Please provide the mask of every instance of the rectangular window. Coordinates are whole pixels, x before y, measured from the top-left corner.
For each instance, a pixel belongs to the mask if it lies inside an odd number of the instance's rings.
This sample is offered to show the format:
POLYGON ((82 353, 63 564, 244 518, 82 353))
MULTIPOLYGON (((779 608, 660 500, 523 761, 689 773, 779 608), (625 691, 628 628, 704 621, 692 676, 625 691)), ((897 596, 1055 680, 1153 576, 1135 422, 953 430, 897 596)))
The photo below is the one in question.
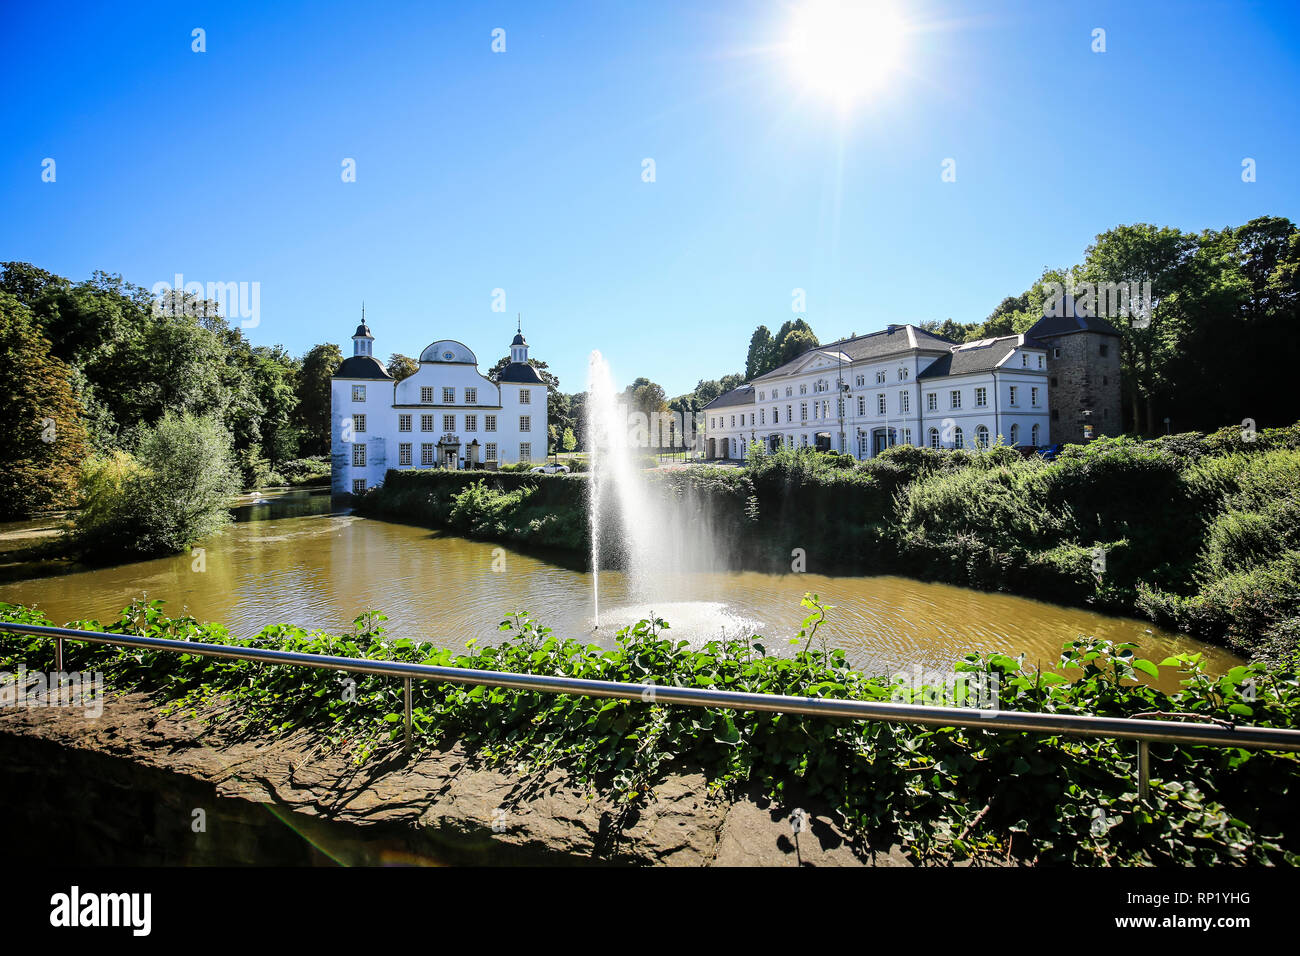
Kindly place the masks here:
POLYGON ((497 444, 494 442, 490 442, 485 445, 485 460, 490 461, 497 461, 497 444))
POLYGON ((775 406, 772 410, 773 416, 773 424, 779 423, 779 411, 775 406))
POLYGON ((366 467, 366 446, 361 443, 354 443, 352 446, 352 463, 353 467, 366 467))
POLYGON ((899 393, 900 403, 900 413, 906 413, 910 411, 910 395, 906 390, 899 393))
POLYGON ((1014 406, 1018 404, 1018 386, 1012 385, 1009 390, 1010 396, 1010 404, 1014 406))
POLYGON ((442 418, 442 423, 443 431, 447 433, 451 433, 455 431, 455 414, 445 414, 442 418))
POLYGON ((1053 358, 1058 360, 1061 356, 1061 350, 1058 346, 1058 348, 1053 348, 1053 358))
POLYGON ((352 483, 352 493, 357 495, 366 493, 366 483, 365 479, 354 479, 352 483))
POLYGON ((862 387, 865 383, 865 376, 858 374, 855 381, 857 387, 862 387))
POLYGON ((736 422, 735 416, 734 414, 730 416, 730 426, 735 428, 736 422))
POLYGON ((521 462, 531 462, 531 444, 527 442, 520 443, 519 460, 521 462))
POLYGON ((477 389, 474 387, 467 387, 465 390, 465 404, 477 404, 477 389))
POLYGON ((800 404, 800 412, 801 410, 800 419, 802 421, 806 421, 808 417, 808 406, 806 402, 800 404))
POLYGON ((793 406, 787 405, 785 410, 786 412, 786 418, 787 422, 792 421, 793 417, 792 410, 793 412, 793 406))
POLYGON ((932 411, 937 411, 937 393, 927 393, 927 410, 932 411))
POLYGON ((531 390, 527 388, 521 388, 519 395, 519 404, 531 404, 531 390))
POLYGON ((961 393, 957 390, 952 390, 950 393, 950 408, 955 409, 961 409, 961 393))
POLYGON ((412 463, 412 443, 401 443, 399 446, 399 466, 410 466, 412 463))
POLYGON ((421 414, 421 432, 433 432, 433 414, 421 414))
POLYGON ((878 394, 877 399, 877 415, 885 415, 887 410, 886 401, 886 396, 883 394, 878 394))
POLYGON ((1022 367, 1028 367, 1028 355, 1022 353, 1022 367))
POLYGON ((901 430, 901 440, 902 444, 910 445, 912 442, 912 434, 910 428, 905 428, 901 430))
POLYGON ((519 430, 522 432, 529 432, 531 419, 530 416, 525 415, 519 417, 519 430))
POLYGON ((431 443, 421 443, 421 465, 428 466, 434 464, 434 450, 435 446, 431 443))
POLYGON ((412 432, 412 414, 399 414, 399 432, 412 432))
POLYGON ((1037 357, 1037 367, 1041 370, 1044 366, 1044 358, 1040 353, 1037 357))
POLYGON ((366 402, 366 385, 352 385, 352 402, 366 402))
POLYGON ((886 375, 885 371, 881 370, 876 372, 876 384, 883 384, 886 380, 886 375))
MULTIPOLYGON (((987 406, 987 389, 983 387, 977 387, 975 390, 975 405, 978 407, 982 407, 987 406)), ((1013 398, 1012 401, 1014 405, 1014 387, 1012 387, 1013 398)))
POLYGON ((454 394, 455 392, 454 387, 443 387, 442 392, 442 404, 454 404, 454 394))
POLYGON ((1039 388, 1033 387, 1031 390, 1031 405, 1035 407, 1039 405, 1039 388))
POLYGON ((858 416, 865 416, 865 396, 858 396, 858 416))
POLYGON ((485 431, 490 432, 495 432, 497 429, 497 415, 485 415, 485 431))
POLYGON ((477 415, 470 414, 465 416, 465 432, 473 432, 477 431, 477 415))
POLYGON ((433 387, 421 387, 420 392, 420 402, 424 404, 433 403, 433 387))
POLYGON ((766 425, 766 409, 760 409, 760 423, 766 425))
POLYGON ((355 414, 352 416, 353 422, 353 428, 355 433, 364 433, 366 430, 366 416, 363 414, 355 414))

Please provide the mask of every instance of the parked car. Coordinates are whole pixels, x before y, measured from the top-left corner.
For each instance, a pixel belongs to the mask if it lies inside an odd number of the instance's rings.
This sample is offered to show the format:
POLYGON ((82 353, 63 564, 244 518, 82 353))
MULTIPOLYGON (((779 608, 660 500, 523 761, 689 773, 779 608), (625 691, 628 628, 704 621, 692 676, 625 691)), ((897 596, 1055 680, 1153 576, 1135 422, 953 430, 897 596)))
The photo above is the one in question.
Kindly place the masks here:
POLYGON ((1058 443, 1039 450, 1039 454, 1047 461, 1052 461, 1058 456, 1064 446, 1058 443))
POLYGON ((554 463, 548 463, 543 465, 531 468, 529 473, 558 474, 569 474, 570 468, 566 465, 554 463))

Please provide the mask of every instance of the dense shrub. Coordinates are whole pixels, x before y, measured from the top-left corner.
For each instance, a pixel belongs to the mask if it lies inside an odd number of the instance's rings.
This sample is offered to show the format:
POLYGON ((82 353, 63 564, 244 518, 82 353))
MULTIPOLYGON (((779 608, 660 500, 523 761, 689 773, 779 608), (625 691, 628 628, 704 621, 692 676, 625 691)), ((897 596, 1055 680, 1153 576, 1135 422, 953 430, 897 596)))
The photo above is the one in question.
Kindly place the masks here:
POLYGON ((105 560, 125 554, 149 555, 182 552, 197 540, 217 531, 229 521, 228 500, 238 489, 229 434, 216 418, 166 414, 156 425, 142 429, 135 458, 121 452, 89 463, 82 474, 82 506, 75 516, 71 532, 76 546, 88 560, 105 560))

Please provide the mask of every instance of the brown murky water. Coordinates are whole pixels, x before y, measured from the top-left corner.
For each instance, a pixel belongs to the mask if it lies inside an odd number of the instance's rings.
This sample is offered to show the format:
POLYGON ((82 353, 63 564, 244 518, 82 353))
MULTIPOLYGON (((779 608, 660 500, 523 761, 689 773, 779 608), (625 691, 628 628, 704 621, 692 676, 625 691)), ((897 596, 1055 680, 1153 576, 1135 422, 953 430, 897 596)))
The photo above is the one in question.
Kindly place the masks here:
POLYGON ((1228 652, 1144 622, 1016 597, 894 577, 831 577, 808 574, 724 573, 664 581, 664 601, 642 606, 629 603, 625 584, 617 572, 601 573, 601 628, 593 631, 591 574, 540 556, 406 526, 330 513, 328 495, 295 492, 236 509, 238 522, 204 544, 203 570, 195 570, 195 557, 182 555, 62 576, 0 584, 0 601, 39 605, 57 624, 80 618, 110 619, 135 596, 164 599, 168 610, 222 623, 234 634, 249 635, 273 622, 342 632, 360 612, 373 608, 387 614, 389 633, 461 647, 471 636, 487 642, 498 638, 497 624, 513 609, 525 609, 559 635, 609 645, 617 628, 653 612, 669 622, 671 636, 695 642, 725 634, 763 634, 771 651, 785 648, 806 612, 798 603, 807 590, 836 606, 819 632, 829 646, 845 648, 855 666, 879 674, 912 667, 942 669, 969 652, 1025 653, 1027 662, 1054 663, 1062 644, 1082 634, 1139 644, 1139 654, 1159 661, 1170 654, 1200 650, 1216 674, 1241 661, 1228 652))

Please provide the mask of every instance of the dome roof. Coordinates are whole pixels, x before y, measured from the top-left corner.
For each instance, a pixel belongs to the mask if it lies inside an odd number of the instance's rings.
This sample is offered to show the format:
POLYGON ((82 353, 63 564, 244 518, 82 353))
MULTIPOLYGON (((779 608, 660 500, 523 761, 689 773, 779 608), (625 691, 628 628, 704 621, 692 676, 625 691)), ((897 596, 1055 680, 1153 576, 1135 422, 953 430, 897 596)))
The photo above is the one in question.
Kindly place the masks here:
POLYGON ((526 345, 527 344, 524 338, 521 333, 517 333, 512 341, 511 345, 514 346, 526 345))
POLYGON ((507 383, 534 384, 544 384, 536 369, 531 364, 512 362, 505 367, 498 377, 498 382, 507 383))
POLYGON ((358 326, 353 337, 368 337, 373 338, 367 325, 363 323, 358 326))
POLYGON ((380 362, 371 356, 354 356, 346 359, 334 373, 333 378, 372 379, 383 379, 392 381, 392 377, 380 362))
POLYGON ((431 344, 424 349, 419 358, 420 363, 434 362, 439 363, 455 363, 477 365, 477 359, 473 352, 462 343, 454 340, 440 340, 431 344))

